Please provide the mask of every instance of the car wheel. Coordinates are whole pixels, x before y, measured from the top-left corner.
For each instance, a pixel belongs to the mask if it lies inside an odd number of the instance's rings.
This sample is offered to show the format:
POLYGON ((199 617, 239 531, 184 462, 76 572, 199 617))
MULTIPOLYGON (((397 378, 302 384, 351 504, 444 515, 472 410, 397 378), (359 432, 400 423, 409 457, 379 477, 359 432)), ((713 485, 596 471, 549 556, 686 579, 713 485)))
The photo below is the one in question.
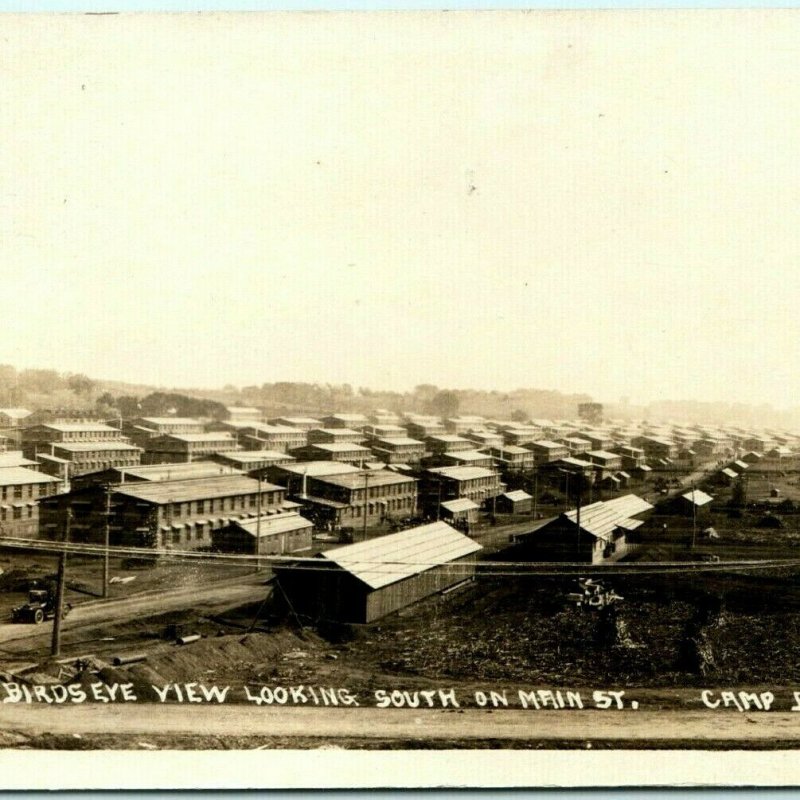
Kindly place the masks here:
POLYGON ((38 609, 34 612, 34 616, 33 620, 36 625, 41 624, 44 620, 44 613, 42 609, 38 609))

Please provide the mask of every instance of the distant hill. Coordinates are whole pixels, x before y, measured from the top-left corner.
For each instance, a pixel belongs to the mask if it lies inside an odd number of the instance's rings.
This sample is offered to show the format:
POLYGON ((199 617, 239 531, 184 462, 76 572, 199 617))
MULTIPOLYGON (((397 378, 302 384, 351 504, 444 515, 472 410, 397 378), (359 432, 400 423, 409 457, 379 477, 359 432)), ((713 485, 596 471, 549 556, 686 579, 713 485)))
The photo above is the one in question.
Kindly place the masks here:
MULTIPOLYGON (((378 408, 451 416, 458 414, 474 414, 497 419, 572 419, 577 417, 578 404, 593 401, 589 394, 565 394, 555 390, 521 388, 508 392, 467 389, 449 389, 430 384, 420 384, 405 393, 340 384, 281 382, 239 387, 229 385, 216 389, 158 386, 106 380, 48 369, 17 369, 10 365, 0 365, 0 406, 68 410, 77 413, 113 416, 136 407, 146 398, 152 398, 145 405, 162 409, 167 395, 185 399, 174 401, 186 408, 213 407, 192 405, 191 399, 226 405, 245 405, 263 408, 267 414, 277 416, 291 411, 318 415, 332 411, 370 412, 378 408)), ((737 424, 750 427, 800 428, 800 407, 780 410, 768 405, 751 405, 735 403, 665 400, 645 406, 628 404, 605 404, 605 416, 609 418, 640 419, 718 424, 737 424)))

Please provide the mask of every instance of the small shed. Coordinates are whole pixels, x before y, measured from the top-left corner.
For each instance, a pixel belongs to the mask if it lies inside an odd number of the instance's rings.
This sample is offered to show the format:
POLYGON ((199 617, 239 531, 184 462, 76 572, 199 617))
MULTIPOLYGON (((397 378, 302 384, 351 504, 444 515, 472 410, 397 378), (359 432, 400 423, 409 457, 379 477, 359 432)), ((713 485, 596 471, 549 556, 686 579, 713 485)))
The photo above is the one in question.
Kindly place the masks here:
POLYGON ((497 511, 501 513, 520 514, 530 513, 532 509, 532 496, 522 490, 513 490, 497 496, 497 511))
POLYGON ((212 530, 212 542, 215 550, 230 553, 254 553, 256 537, 259 538, 258 555, 279 555, 311 550, 313 523, 298 513, 290 512, 266 516, 262 515, 261 519, 255 518, 231 520, 228 525, 217 530, 212 530))
POLYGON ((460 498, 447 501, 441 503, 441 516, 445 519, 454 522, 467 522, 471 524, 477 523, 479 507, 475 502, 467 498, 460 498))
POLYGON ((418 601, 471 579, 475 570, 475 555, 482 547, 444 522, 432 523, 363 542, 329 550, 314 559, 279 564, 274 567, 278 585, 296 613, 315 619, 361 624, 372 622, 418 601))
POLYGON ((689 514, 702 512, 707 513, 713 500, 712 496, 698 489, 693 489, 680 495, 678 499, 678 502, 682 511, 689 514))

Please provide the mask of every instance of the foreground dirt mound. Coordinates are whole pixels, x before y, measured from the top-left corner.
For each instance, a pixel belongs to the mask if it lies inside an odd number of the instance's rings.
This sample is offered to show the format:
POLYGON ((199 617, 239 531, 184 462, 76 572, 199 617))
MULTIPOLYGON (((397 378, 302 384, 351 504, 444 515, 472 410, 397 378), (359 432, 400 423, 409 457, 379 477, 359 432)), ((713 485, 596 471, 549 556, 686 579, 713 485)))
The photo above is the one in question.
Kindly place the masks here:
POLYGON ((614 608, 613 617, 566 602, 570 582, 532 578, 484 581, 452 601, 432 600, 368 628, 364 639, 349 646, 348 662, 398 675, 437 677, 461 680, 521 681, 533 683, 586 684, 623 682, 629 685, 679 685, 800 681, 800 622, 797 614, 798 588, 795 576, 754 576, 717 573, 713 576, 621 578, 612 585, 626 599, 614 608))

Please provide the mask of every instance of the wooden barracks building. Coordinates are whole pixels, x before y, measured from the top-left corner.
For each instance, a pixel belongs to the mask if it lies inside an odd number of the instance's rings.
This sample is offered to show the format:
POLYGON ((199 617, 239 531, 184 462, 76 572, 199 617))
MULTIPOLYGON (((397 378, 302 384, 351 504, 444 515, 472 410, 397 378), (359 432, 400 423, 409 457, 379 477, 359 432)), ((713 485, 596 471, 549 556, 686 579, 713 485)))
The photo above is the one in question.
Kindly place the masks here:
POLYGON ((387 519, 411 516, 416 510, 417 496, 416 479, 388 470, 360 470, 353 472, 305 478, 305 489, 292 495, 292 499, 300 503, 305 507, 307 515, 323 528, 357 527, 364 525, 365 516, 367 526, 377 525, 387 519))
POLYGON ((72 510, 71 537, 72 541, 103 541, 106 503, 110 502, 110 532, 112 544, 185 550, 207 548, 212 545, 212 531, 229 525, 232 520, 286 512, 296 512, 298 504, 286 503, 284 487, 237 475, 170 481, 144 481, 117 485, 109 488, 95 486, 45 498, 41 502, 40 532, 43 538, 57 539, 62 535, 66 511, 72 510))
POLYGON ((315 558, 293 563, 275 565, 274 569, 279 586, 297 613, 316 621, 323 620, 360 624, 372 622, 420 600, 471 580, 474 574, 476 556, 482 546, 441 521, 327 551, 315 558))

